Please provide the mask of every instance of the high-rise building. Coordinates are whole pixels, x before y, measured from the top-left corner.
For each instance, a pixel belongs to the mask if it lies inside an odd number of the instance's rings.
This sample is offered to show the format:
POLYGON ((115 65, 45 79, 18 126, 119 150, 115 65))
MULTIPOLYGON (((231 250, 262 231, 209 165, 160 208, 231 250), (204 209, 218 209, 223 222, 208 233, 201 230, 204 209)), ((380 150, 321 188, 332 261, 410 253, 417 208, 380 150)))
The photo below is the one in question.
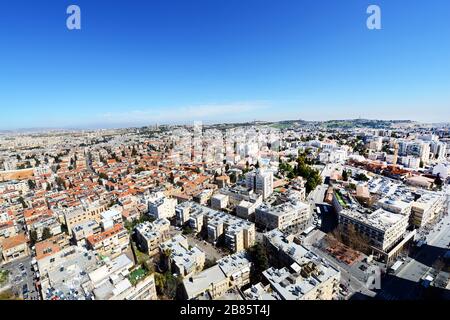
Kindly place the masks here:
POLYGON ((254 190, 257 193, 262 195, 264 199, 268 198, 273 192, 273 173, 270 171, 266 171, 259 170, 247 173, 246 178, 246 182, 247 188, 254 190))

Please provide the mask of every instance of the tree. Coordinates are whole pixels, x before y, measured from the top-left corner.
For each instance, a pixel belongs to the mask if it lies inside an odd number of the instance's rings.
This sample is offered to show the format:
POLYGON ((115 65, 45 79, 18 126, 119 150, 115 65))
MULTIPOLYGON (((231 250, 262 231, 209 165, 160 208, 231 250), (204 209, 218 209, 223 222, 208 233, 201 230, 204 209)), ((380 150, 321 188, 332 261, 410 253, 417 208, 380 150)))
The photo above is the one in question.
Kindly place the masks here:
POLYGON ((108 177, 104 172, 100 172, 102 173, 98 173, 100 174, 98 175, 100 179, 107 180, 108 178, 108 177))
POLYGON ((217 261, 215 259, 211 260, 210 259, 206 259, 205 262, 204 266, 204 270, 208 269, 214 266, 215 264, 216 266, 217 261))
POLYGON ((347 228, 343 229, 340 230, 343 237, 344 242, 343 243, 347 245, 353 249, 357 251, 360 251, 364 253, 368 253, 368 249, 370 248, 370 241, 367 237, 363 235, 357 230, 353 224, 350 224, 347 228))
POLYGON ((36 243, 38 239, 37 232, 34 230, 30 232, 30 239, 32 244, 35 244, 36 243))
POLYGON ((366 182, 370 180, 369 179, 364 173, 360 173, 355 176, 355 180, 360 181, 366 182))
POLYGON ((145 171, 145 168, 141 167, 138 167, 135 171, 136 174, 138 174, 145 171))
POLYGON ((46 240, 52 237, 52 234, 49 228, 47 227, 46 226, 43 230, 42 235, 42 240, 46 240))
POLYGON ((157 273, 155 273, 155 283, 158 294, 159 294, 168 299, 173 300, 175 299, 177 294, 177 290, 181 282, 181 281, 180 277, 178 277, 174 276, 171 272, 167 272, 163 274, 157 273))
POLYGON ((28 185, 30 189, 35 189, 36 187, 36 183, 32 180, 28 180, 28 185))
POLYGON ((28 206, 24 200, 23 197, 20 197, 19 196, 18 201, 22 206, 24 208, 28 208, 28 206))
POLYGON ((193 229, 188 226, 187 225, 184 229, 183 227, 183 235, 189 235, 193 233, 193 229))
POLYGON ((60 190, 61 189, 66 189, 66 184, 64 180, 60 177, 57 177, 55 181, 57 184, 60 190))
POLYGON ((252 283, 259 283, 262 279, 262 272, 269 268, 269 262, 266 250, 264 246, 260 243, 258 243, 252 247, 248 250, 252 264, 252 271, 251 273, 252 283))
POLYGON ((438 189, 442 189, 443 184, 443 180, 439 177, 441 176, 439 174, 435 180, 435 184, 438 189))
POLYGON ((348 181, 348 174, 347 170, 344 169, 342 175, 343 182, 344 181, 348 181))

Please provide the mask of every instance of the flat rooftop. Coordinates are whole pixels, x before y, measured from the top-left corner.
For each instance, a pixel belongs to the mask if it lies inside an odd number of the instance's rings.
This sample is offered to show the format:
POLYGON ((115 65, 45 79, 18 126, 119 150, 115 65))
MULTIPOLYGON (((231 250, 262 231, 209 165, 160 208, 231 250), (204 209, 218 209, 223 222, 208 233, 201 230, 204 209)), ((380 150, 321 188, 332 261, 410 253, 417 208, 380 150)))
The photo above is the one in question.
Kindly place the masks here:
POLYGON ((363 213, 353 210, 344 210, 339 214, 358 221, 371 227, 382 231, 386 231, 400 221, 405 218, 405 215, 401 214, 394 213, 380 208, 373 212, 368 214, 363 213))

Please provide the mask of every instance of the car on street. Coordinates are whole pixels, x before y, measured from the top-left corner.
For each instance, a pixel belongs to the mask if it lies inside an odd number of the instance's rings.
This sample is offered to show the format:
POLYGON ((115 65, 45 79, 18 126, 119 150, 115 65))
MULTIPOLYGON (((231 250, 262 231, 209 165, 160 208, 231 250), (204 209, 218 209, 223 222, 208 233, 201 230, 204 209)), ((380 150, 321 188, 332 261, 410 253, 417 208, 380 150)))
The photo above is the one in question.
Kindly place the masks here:
POLYGON ((28 294, 29 290, 28 292, 28 285, 26 284, 24 284, 22 290, 23 295, 26 296, 24 295, 28 294))

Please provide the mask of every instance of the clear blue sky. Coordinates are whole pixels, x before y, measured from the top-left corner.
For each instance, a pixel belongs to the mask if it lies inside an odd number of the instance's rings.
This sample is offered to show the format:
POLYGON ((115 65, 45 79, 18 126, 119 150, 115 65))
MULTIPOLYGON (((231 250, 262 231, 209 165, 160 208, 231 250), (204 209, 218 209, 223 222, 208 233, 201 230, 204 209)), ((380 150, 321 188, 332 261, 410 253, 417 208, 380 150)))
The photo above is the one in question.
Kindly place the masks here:
POLYGON ((0 129, 36 127, 68 127, 137 125, 155 123, 183 123, 199 120, 207 122, 296 119, 316 120, 354 118, 409 119, 427 121, 450 121, 450 1, 442 0, 215 0, 1 0, 0 8, 0 129), (369 4, 379 4, 382 10, 382 31, 371 31, 366 28, 366 10, 369 4), (66 27, 66 8, 71 4, 80 5, 82 12, 82 31, 69 31, 66 27))

